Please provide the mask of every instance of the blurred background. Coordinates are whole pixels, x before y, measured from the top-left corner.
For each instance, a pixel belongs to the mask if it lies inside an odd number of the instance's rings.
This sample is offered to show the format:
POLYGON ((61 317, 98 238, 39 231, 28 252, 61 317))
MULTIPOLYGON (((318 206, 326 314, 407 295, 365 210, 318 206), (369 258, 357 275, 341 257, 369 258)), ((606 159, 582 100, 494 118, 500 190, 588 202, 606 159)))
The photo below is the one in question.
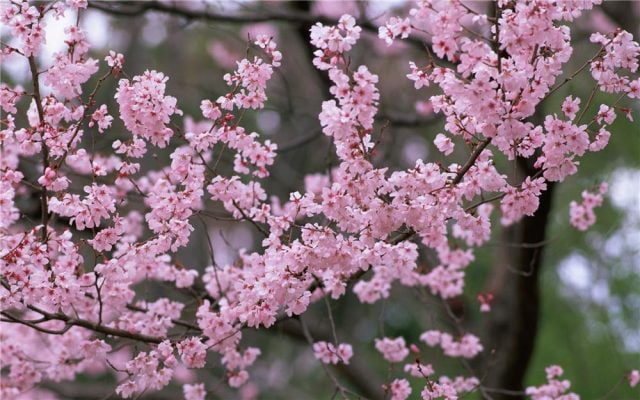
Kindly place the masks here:
MULTIPOLYGON (((427 328, 452 331, 455 324, 481 336, 486 347, 511 340, 523 360, 483 359, 466 366, 437 352, 424 353, 420 361, 433 364, 437 374, 469 375, 469 368, 492 375, 489 381, 506 388, 519 379, 527 386, 544 382, 544 368, 552 363, 561 365, 574 390, 585 399, 637 399, 624 380, 624 374, 640 365, 640 152, 639 103, 632 105, 636 123, 618 115, 609 146, 601 152, 585 155, 578 173, 555 187, 546 203, 549 212, 514 229, 502 229, 496 219, 492 242, 475 252, 476 259, 468 269, 466 297, 444 303, 422 291, 395 287, 389 300, 362 306, 352 293, 331 303, 340 340, 354 345, 353 368, 338 369, 335 375, 349 387, 372 398, 382 384, 402 374, 399 368, 392 372, 373 346, 374 337, 401 335, 414 343, 427 328), (604 180, 611 186, 604 205, 597 210, 598 222, 585 234, 569 226, 569 202, 604 180), (533 248, 519 247, 529 223, 542 228, 542 240, 533 248), (489 292, 495 295, 495 307, 491 314, 480 314, 476 294, 489 292), (535 321, 512 304, 540 304, 535 321), (531 337, 532 349, 517 345, 520 336, 531 337), (514 258, 525 259, 530 267, 509 264, 514 258)), ((443 119, 432 112, 428 98, 437 92, 427 89, 416 90, 407 78, 409 60, 424 63, 428 58, 423 46, 410 42, 388 46, 377 37, 377 26, 393 15, 406 15, 411 5, 402 1, 375 2, 329 1, 303 2, 193 1, 185 2, 94 2, 79 18, 92 46, 91 55, 101 61, 110 49, 125 54, 125 73, 132 77, 152 68, 169 76, 167 94, 177 97, 186 117, 172 120, 187 129, 200 120, 200 100, 215 99, 229 90, 221 76, 235 68, 235 61, 246 57, 248 38, 264 32, 274 37, 285 59, 269 85, 267 108, 245 114, 242 125, 279 145, 278 157, 266 185, 269 193, 284 201, 292 191, 303 191, 306 174, 325 173, 337 163, 330 140, 321 133, 318 118, 322 102, 330 97, 327 76, 312 67, 308 31, 316 20, 329 24, 345 12, 354 15, 365 31, 351 55, 352 66, 363 64, 380 77, 381 102, 375 138, 382 141, 374 163, 395 169, 411 167, 417 159, 463 163, 469 152, 461 143, 446 161, 432 144, 436 134, 443 131, 443 119)), ((183 380, 204 381, 217 398, 330 399, 334 389, 302 336, 298 323, 283 323, 265 332, 246 331, 245 344, 257 344, 264 351, 252 369, 250 383, 239 392, 226 389, 221 368, 184 372, 183 380)), ((231 223, 211 218, 196 222, 190 245, 178 253, 175 260, 202 272, 211 263, 207 240, 213 243, 216 264, 223 266, 235 262, 239 249, 257 250, 261 238, 249 223, 231 223)), ((571 74, 598 50, 587 40, 593 30, 609 32, 619 26, 639 36, 640 2, 612 2, 570 24, 576 47, 566 75, 571 74)), ((85 376, 75 383, 45 385, 64 398, 102 398, 114 389, 115 376, 85 376)), ((545 102, 541 114, 557 113, 566 94, 586 98, 594 84, 586 71, 545 102)), ((55 52, 63 49, 64 26, 75 21, 76 15, 67 15, 67 21, 48 21, 47 46, 39 65, 46 66, 55 52)), ((29 85, 27 63, 11 58, 2 63, 2 82, 29 85)), ((314 304, 306 320, 317 339, 328 336, 329 324, 325 304, 314 304)), ((108 135, 95 135, 97 151, 107 155, 114 140, 130 137, 117 117, 108 135)), ((96 99, 116 115, 117 105, 113 99, 117 80, 108 80, 96 99)), ((168 163, 171 146, 145 158, 143 170, 155 169, 168 163)), ((38 213, 37 195, 24 194, 19 204, 24 214, 38 213)), ((145 394, 142 398, 175 398, 181 390, 177 384, 161 394, 145 394)), ((161 285, 143 291, 151 299, 169 295, 161 285)), ((223 174, 231 174, 232 158, 223 159, 223 174)), ((500 170, 517 172, 505 159, 500 159, 500 170)), ((37 179, 35 170, 26 159, 23 169, 37 179)), ((474 9, 483 11, 487 3, 469 2, 474 9)), ((594 108, 612 99, 602 96, 594 101, 594 108)), ((413 379, 415 396, 425 382, 413 379)), ((219 204, 207 204, 209 211, 222 210, 219 204)), ((133 200, 130 209, 144 209, 133 200)), ((428 256, 421 261, 429 268, 428 256)))

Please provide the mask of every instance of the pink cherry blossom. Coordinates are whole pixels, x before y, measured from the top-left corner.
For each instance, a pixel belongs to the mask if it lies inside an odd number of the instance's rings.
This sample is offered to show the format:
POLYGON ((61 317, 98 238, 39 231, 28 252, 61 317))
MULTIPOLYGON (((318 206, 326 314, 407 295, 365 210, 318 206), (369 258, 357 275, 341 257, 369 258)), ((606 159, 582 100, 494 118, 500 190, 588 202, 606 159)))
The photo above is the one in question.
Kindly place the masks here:
POLYGON ((391 400, 406 400, 411 394, 411 387, 409 383, 406 379, 395 379, 390 383, 391 400))
POLYGON ((434 143, 438 149, 440 151, 445 155, 449 155, 453 152, 454 148, 454 144, 451 139, 440 133, 435 137, 434 143))
POLYGON ((571 385, 568 380, 560 380, 555 378, 560 378, 563 374, 563 370, 558 366, 551 366, 546 369, 547 375, 547 383, 537 387, 531 386, 526 389, 526 393, 533 400, 559 399, 574 400, 578 400, 580 397, 573 393, 567 393, 571 385))
POLYGON ((147 70, 143 75, 134 77, 132 81, 125 79, 120 80, 116 96, 120 109, 120 116, 128 130, 135 135, 146 139, 158 147, 165 147, 174 133, 167 126, 173 114, 181 114, 180 110, 176 108, 177 99, 171 96, 165 96, 166 83, 168 79, 163 73, 147 70))
POLYGON ((640 371, 636 370, 632 370, 628 375, 629 385, 633 388, 637 386, 640 381, 640 371))
POLYGON ((585 191, 582 192, 582 202, 580 203, 573 201, 570 204, 570 224, 579 230, 584 231, 594 224, 596 220, 594 209, 603 204, 603 197, 608 189, 608 185, 605 183, 599 185, 598 189, 596 193, 585 191))
POLYGON ((397 17, 392 17, 387 21, 386 25, 379 28, 379 32, 378 37, 386 41, 387 45, 391 45, 394 39, 398 37, 405 39, 408 37, 412 30, 409 18, 402 19, 397 17))
POLYGON ((406 364, 404 367, 404 371, 413 377, 424 378, 434 374, 434 370, 431 364, 422 364, 418 362, 415 362, 410 364, 406 364))
POLYGON ((38 179, 38 183, 45 187, 49 190, 54 191, 60 191, 65 190, 68 186, 70 182, 68 178, 63 176, 59 176, 57 172, 53 168, 47 167, 44 175, 38 179))
POLYGON ((579 98, 575 98, 568 96, 563 103, 561 108, 564 114, 571 120, 575 119, 576 115, 579 110, 581 99, 579 98))
POLYGON ((12 88, 5 83, 0 83, 0 107, 7 113, 13 114, 17 113, 16 103, 25 93, 22 87, 18 85, 17 87, 12 88))
POLYGON ((604 122, 609 125, 613 123, 616 117, 614 110, 610 107, 606 105, 602 104, 597 114, 596 119, 597 122, 600 123, 604 122))
POLYGON ((193 368, 200 368, 204 367, 205 363, 206 351, 206 346, 198 339, 194 338, 190 338, 183 341, 177 344, 177 349, 183 361, 188 367, 193 368))
POLYGON ((353 354, 351 345, 342 343, 337 346, 331 343, 321 341, 313 344, 314 356, 325 364, 335 364, 340 363, 349 364, 349 361, 353 354))
POLYGON ((403 337, 399 337, 394 339, 386 338, 380 339, 376 339, 375 345, 376 349, 380 352, 387 361, 392 362, 400 362, 408 356, 409 352, 406 346, 405 341, 403 337))
POLYGON ((91 127, 95 124, 97 124, 99 132, 102 133, 111 126, 112 120, 113 122, 113 117, 109 115, 106 105, 102 105, 96 110, 95 110, 91 117, 91 120, 87 126, 91 127))
POLYGON ((183 391, 185 400, 205 400, 206 393, 203 382, 197 384, 187 384, 183 385, 183 391))
POLYGON ((124 58, 123 54, 119 53, 114 52, 116 51, 111 50, 110 52, 109 50, 109 55, 105 57, 105 61, 106 61, 108 66, 112 68, 113 70, 118 71, 122 70, 124 63, 124 58))

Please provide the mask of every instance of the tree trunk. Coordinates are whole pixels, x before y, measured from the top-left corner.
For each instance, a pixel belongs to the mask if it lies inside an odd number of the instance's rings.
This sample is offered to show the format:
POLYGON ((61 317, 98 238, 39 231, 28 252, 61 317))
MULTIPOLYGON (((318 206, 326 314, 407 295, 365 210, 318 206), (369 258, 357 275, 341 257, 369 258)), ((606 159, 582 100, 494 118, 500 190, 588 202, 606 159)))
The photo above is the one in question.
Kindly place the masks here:
MULTIPOLYGON (((538 327, 540 308, 539 277, 543 259, 544 243, 551 210, 554 184, 548 181, 548 188, 540 197, 540 207, 532 217, 526 217, 518 223, 502 230, 504 244, 499 249, 493 273, 489 280, 486 290, 494 294, 493 306, 483 327, 482 336, 487 355, 481 360, 481 374, 487 374, 484 385, 486 388, 520 392, 524 389, 524 380, 528 365, 533 353, 538 327)), ((494 400, 524 398, 524 396, 491 391, 489 395, 494 400)), ((525 170, 529 176, 536 172, 522 161, 519 169, 525 170)))

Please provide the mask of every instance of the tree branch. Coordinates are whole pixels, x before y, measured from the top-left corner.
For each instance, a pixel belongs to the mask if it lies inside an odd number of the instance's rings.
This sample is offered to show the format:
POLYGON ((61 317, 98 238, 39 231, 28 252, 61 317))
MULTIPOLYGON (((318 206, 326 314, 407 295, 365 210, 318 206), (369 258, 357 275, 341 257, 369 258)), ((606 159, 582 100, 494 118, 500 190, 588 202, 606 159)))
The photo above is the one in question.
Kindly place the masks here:
MULTIPOLYGON (((321 15, 314 15, 310 13, 305 13, 286 11, 263 10, 250 14, 237 15, 213 12, 207 9, 189 9, 177 6, 172 3, 165 3, 153 0, 149 1, 132 3, 116 1, 96 1, 89 2, 89 7, 114 15, 126 17, 134 17, 143 15, 147 12, 154 11, 173 15, 191 20, 238 24, 268 22, 282 22, 294 24, 314 24, 318 22, 327 25, 337 25, 337 19, 321 15)), ((425 43, 425 40, 414 35, 410 35, 405 41, 423 50, 426 45, 431 51, 431 46, 425 43)), ((368 21, 363 21, 358 24, 362 29, 377 35, 379 27, 368 21)), ((454 65, 447 60, 440 60, 448 66, 454 65)))
MULTIPOLYGON (((34 97, 40 125, 42 137, 41 144, 43 166, 42 173, 44 175, 49 165, 49 150, 45 140, 45 122, 39 83, 39 74, 34 56, 29 56, 28 60, 31 74, 34 93, 34 97)), ((41 196, 41 218, 43 227, 42 228, 42 240, 46 246, 48 239, 48 198, 47 189, 42 185, 41 196)))
MULTIPOLYGON (((158 344, 165 340, 162 338, 135 333, 120 329, 113 328, 92 322, 84 319, 70 317, 63 313, 51 313, 32 305, 27 305, 28 308, 40 314, 48 320, 56 320, 63 321, 68 327, 77 326, 107 335, 117 337, 135 340, 143 342, 158 344)), ((17 321, 33 328, 33 326, 25 321, 21 320, 17 321)), ((66 333, 67 328, 55 333, 60 334, 66 333)), ((4 311, 2 315, 6 315, 4 311)))

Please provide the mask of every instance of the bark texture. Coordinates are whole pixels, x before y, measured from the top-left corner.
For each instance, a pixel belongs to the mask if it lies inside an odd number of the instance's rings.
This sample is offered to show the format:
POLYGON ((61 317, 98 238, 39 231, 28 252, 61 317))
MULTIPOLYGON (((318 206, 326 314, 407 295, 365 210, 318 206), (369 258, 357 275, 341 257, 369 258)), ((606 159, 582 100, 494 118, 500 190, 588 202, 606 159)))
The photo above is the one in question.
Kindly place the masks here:
MULTIPOLYGON (((503 230, 502 237, 503 246, 499 247, 494 271, 487 284, 486 290, 495 296, 491 313, 488 314, 482 332, 482 337, 486 352, 480 366, 481 375, 486 374, 485 387, 518 392, 524 390, 524 380, 528 366, 533 355, 540 317, 540 300, 539 279, 545 248, 545 241, 552 205, 552 199, 555 187, 553 183, 547 183, 548 189, 540 196, 540 206, 536 213, 503 230)), ((490 398, 495 400, 525 398, 512 393, 490 392, 490 398)), ((519 168, 530 176, 536 171, 522 161, 519 168)))

